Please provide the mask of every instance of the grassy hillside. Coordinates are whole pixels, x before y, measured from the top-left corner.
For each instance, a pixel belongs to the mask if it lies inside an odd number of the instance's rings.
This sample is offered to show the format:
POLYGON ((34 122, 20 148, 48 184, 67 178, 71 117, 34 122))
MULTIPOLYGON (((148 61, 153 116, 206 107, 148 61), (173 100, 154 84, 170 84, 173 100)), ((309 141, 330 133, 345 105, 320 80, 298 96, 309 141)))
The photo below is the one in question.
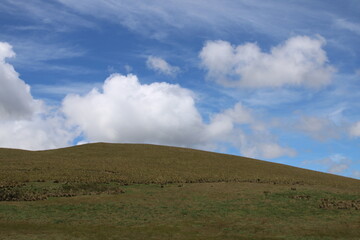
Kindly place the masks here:
POLYGON ((26 151, 10 149, 0 149, 0 239, 176 239, 348 239, 360 239, 360 184, 359 180, 246 158, 182 148, 149 145, 96 143, 61 149, 46 151, 26 151))
POLYGON ((260 182, 290 184, 306 184, 358 189, 360 188, 360 181, 353 179, 272 163, 258 160, 235 156, 202 151, 182 148, 151 145, 133 144, 118 144, 96 143, 67 148, 44 151, 26 151, 10 149, 0 149, 0 183, 35 181, 45 181, 54 180, 72 182, 106 182, 110 181, 124 183, 167 183, 190 182, 260 182))

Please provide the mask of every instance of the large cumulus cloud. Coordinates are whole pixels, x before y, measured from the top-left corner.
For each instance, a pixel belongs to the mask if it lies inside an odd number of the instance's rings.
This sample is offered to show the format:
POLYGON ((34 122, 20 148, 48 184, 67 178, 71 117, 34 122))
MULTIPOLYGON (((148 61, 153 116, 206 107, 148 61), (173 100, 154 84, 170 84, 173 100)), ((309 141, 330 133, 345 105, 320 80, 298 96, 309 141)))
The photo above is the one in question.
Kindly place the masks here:
POLYGON ((196 106, 194 93, 178 85, 158 82, 150 84, 141 84, 136 76, 130 74, 126 76, 118 74, 113 74, 105 81, 101 90, 94 89, 84 96, 76 95, 70 95, 65 98, 62 105, 62 110, 72 124, 78 126, 80 131, 84 133, 85 137, 90 141, 121 142, 139 142, 192 147, 213 150, 217 150, 222 144, 230 145, 239 149, 241 153, 251 157, 274 158, 286 155, 294 156, 294 150, 280 146, 271 135, 252 115, 251 111, 238 102, 234 107, 212 115, 209 123, 205 123, 196 106), (242 129, 246 125, 250 127, 252 131, 245 133, 242 129))
POLYGON ((289 39, 284 43, 272 48, 269 53, 263 52, 256 43, 246 43, 242 45, 234 46, 225 41, 208 41, 199 54, 203 67, 208 71, 208 77, 225 86, 234 87, 250 87, 254 88, 265 87, 302 86, 317 88, 331 83, 332 74, 335 72, 335 68, 329 65, 326 53, 322 48, 325 43, 324 39, 320 37, 315 38, 311 38, 307 36, 297 36, 289 39))
POLYGON ((143 85, 139 83, 138 78, 134 75, 129 75, 125 76, 117 74, 112 74, 105 82, 101 90, 94 89, 84 96, 74 95, 70 95, 65 98, 63 102, 63 111, 71 122, 79 126, 87 138, 91 141, 128 142, 142 142, 164 144, 170 144, 190 146, 196 142, 201 141, 203 126, 201 117, 195 106, 195 102, 192 92, 177 85, 156 82, 148 85, 143 85), (198 136, 199 139, 195 140, 192 136, 198 136))
POLYGON ((38 108, 40 103, 38 101, 34 100, 30 93, 30 87, 23 81, 19 78, 19 75, 12 66, 6 62, 6 58, 14 57, 16 55, 12 50, 12 46, 4 42, 0 42, 0 109, 0 120, 19 119, 27 118, 31 116, 34 111, 38 108))
POLYGON ((8 43, 0 42, 0 147, 18 148, 35 150, 40 149, 45 149, 62 147, 67 146, 71 143, 75 135, 74 131, 69 131, 70 127, 66 125, 66 120, 56 110, 52 110, 41 101, 33 98, 30 91, 30 86, 20 79, 18 74, 15 70, 13 66, 6 62, 6 58, 14 57, 15 53, 12 51, 12 47, 8 43))
POLYGON ((40 114, 35 114, 29 119, 24 119, 8 121, 0 121, 0 147, 25 149, 32 150, 37 150, 52 149, 71 145, 74 139, 78 133, 74 132, 66 123, 65 119, 57 113, 38 113, 40 114))

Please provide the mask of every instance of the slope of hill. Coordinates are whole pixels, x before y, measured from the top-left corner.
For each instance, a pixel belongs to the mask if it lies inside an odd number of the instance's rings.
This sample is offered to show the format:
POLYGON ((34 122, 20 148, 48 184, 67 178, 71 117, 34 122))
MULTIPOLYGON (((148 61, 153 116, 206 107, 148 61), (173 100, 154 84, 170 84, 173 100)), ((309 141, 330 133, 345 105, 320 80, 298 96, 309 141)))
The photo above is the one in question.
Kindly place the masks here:
POLYGON ((27 151, 11 149, 0 149, 0 182, 49 181, 49 180, 68 181, 104 182, 111 181, 126 183, 155 183, 200 182, 265 182, 289 184, 307 184, 359 189, 360 181, 354 179, 323 173, 242 157, 190 149, 155 145, 95 143, 54 150, 42 151, 27 151))
POLYGON ((178 239, 351 239, 359 239, 360 233, 360 180, 353 179, 242 157, 182 148, 136 144, 114 144, 96 143, 60 149, 44 151, 27 151, 11 149, 0 149, 0 239, 178 239))

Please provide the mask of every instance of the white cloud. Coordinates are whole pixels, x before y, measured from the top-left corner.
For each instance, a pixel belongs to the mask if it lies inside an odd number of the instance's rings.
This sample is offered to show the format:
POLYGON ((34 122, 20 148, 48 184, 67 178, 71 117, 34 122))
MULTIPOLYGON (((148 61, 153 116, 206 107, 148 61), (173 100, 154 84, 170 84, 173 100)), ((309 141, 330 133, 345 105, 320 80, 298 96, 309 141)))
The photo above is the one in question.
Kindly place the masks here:
POLYGON ((5 42, 0 42, 0 61, 3 62, 4 62, 6 57, 7 58, 15 57, 15 53, 13 52, 12 47, 11 45, 5 42))
POLYGON ((251 134, 238 134, 238 138, 233 144, 238 147, 243 155, 250 157, 255 157, 253 158, 260 157, 266 159, 270 159, 277 158, 282 156, 286 156, 293 157, 297 154, 295 150, 289 147, 285 147, 280 145, 275 137, 265 128, 257 128, 255 123, 254 130, 251 134))
MULTIPOLYGON (((39 100, 34 99, 30 92, 30 87, 23 82, 11 64, 5 63, 5 58, 14 56, 11 46, 6 43, 0 43, 0 79, 2 87, 0 93, 0 147, 18 148, 36 150, 70 146, 77 137, 84 135, 86 139, 80 139, 79 143, 97 141, 116 142, 153 143, 216 150, 226 145, 238 148, 242 154, 250 157, 275 158, 284 155, 293 155, 293 150, 281 147, 267 130, 262 122, 256 120, 251 111, 240 103, 231 108, 212 116, 209 123, 205 123, 196 106, 194 93, 178 85, 158 82, 150 84, 141 84, 136 76, 130 74, 126 76, 115 74, 111 75, 104 83, 101 90, 95 88, 83 95, 75 94, 67 95, 62 103, 61 109, 52 109, 39 100), (244 126, 249 126, 249 131, 243 131, 244 126)), ((46 88, 41 91, 63 94, 69 89, 46 88)))
POLYGON ((89 141, 123 142, 140 142, 191 147, 212 150, 216 150, 224 144, 233 146, 239 149, 241 154, 251 157, 274 158, 286 155, 292 156, 296 153, 292 149, 281 147, 262 125, 262 123, 255 120, 250 110, 238 102, 234 107, 212 116, 209 124, 205 123, 195 105, 194 94, 190 91, 174 84, 163 83, 141 84, 135 75, 126 75, 112 74, 105 82, 101 90, 94 89, 84 96, 76 95, 68 95, 63 102, 62 109, 69 121, 80 129, 89 141), (244 133, 242 129, 244 125, 249 125, 252 133, 244 133))
POLYGON ((38 108, 40 103, 33 99, 30 92, 30 87, 23 81, 19 78, 19 74, 15 71, 12 65, 6 63, 5 59, 10 57, 14 57, 15 53, 12 51, 12 47, 8 43, 0 42, 0 106, 0 120, 16 119, 20 119, 30 117, 33 113, 38 108))
POLYGON ((336 19, 335 22, 335 26, 339 27, 340 28, 345 29, 349 31, 353 32, 359 35, 360 35, 360 24, 358 23, 351 22, 347 20, 343 19, 336 19))
POLYGON ((170 76, 175 76, 180 70, 178 67, 174 66, 173 66, 168 63, 163 59, 158 57, 153 56, 149 56, 147 59, 146 63, 148 68, 153 70, 159 73, 170 76))
POLYGON ((302 116, 299 121, 295 126, 295 128, 309 135, 315 139, 318 140, 322 141, 330 139, 335 139, 340 137, 341 135, 341 131, 342 129, 333 122, 326 118, 321 118, 313 116, 302 116))
POLYGON ((30 92, 30 87, 24 81, 19 78, 19 75, 12 66, 5 61, 6 58, 15 56, 11 46, 7 43, 0 42, 0 131, 0 146, 5 147, 29 149, 46 149, 66 146, 69 145, 74 135, 73 131, 68 131, 64 120, 58 115, 52 112, 40 101, 33 98, 30 92))
POLYGON ((127 142, 139 142, 189 146, 202 141, 201 137, 203 129, 202 119, 195 106, 195 102, 191 92, 179 86, 165 83, 154 83, 147 85, 140 84, 136 76, 132 75, 124 76, 117 74, 112 74, 105 82, 101 91, 94 89, 84 96, 74 95, 70 95, 65 98, 63 102, 63 110, 70 121, 78 125, 90 141, 127 142))
POLYGON ((254 120, 251 112, 247 109, 241 104, 237 103, 234 108, 225 110, 223 113, 215 114, 212 118, 210 123, 207 128, 207 133, 210 138, 214 138, 216 139, 222 136, 222 138, 229 138, 229 135, 231 135, 235 129, 235 124, 251 124, 254 120))
POLYGON ((124 64, 125 71, 128 73, 132 71, 133 69, 130 65, 126 64, 125 66, 124 64))
POLYGON ((349 131, 349 135, 353 137, 360 137, 360 121, 357 122, 350 127, 349 131))
POLYGON ((340 154, 334 154, 330 156, 329 157, 319 161, 319 163, 326 167, 328 172, 336 174, 340 174, 347 170, 350 166, 352 162, 350 159, 340 154))
POLYGON ((241 154, 248 157, 269 159, 276 158, 283 156, 288 156, 292 157, 296 155, 296 150, 287 147, 283 147, 279 145, 277 140, 270 134, 265 125, 265 124, 257 120, 252 114, 251 110, 238 103, 233 108, 225 110, 224 112, 214 115, 206 129, 207 139, 212 139, 213 142, 225 142, 229 143, 240 150, 241 154), (246 133, 242 128, 248 126, 249 128, 246 133))
POLYGON ((254 43, 247 43, 237 46, 232 46, 229 42, 223 41, 208 41, 199 54, 203 66, 208 72, 208 77, 225 86, 234 87, 250 87, 254 88, 265 87, 302 86, 315 88, 330 84, 335 68, 327 64, 327 58, 326 53, 321 47, 326 43, 322 37, 312 38, 305 36, 297 36, 289 39, 284 43, 272 48, 269 53, 262 52, 258 45, 254 43))
POLYGON ((69 146, 72 142, 72 141, 78 133, 73 131, 70 127, 66 125, 66 120, 57 114, 42 113, 44 114, 35 114, 30 118, 32 119, 24 120, 0 121, 0 147, 25 149, 32 150, 39 150, 50 149, 69 146))
POLYGON ((328 172, 336 174, 342 173, 350 167, 346 164, 335 164, 329 168, 328 171, 328 172))
POLYGON ((296 151, 293 149, 285 147, 280 146, 279 144, 268 141, 269 142, 253 142, 248 145, 248 146, 243 144, 243 146, 241 146, 242 152, 247 156, 251 156, 255 157, 257 156, 261 156, 266 159, 270 159, 277 158, 283 156, 288 156, 293 157, 296 155, 296 151))
POLYGON ((356 170, 357 171, 353 171, 352 176, 355 178, 360 179, 360 171, 356 170))

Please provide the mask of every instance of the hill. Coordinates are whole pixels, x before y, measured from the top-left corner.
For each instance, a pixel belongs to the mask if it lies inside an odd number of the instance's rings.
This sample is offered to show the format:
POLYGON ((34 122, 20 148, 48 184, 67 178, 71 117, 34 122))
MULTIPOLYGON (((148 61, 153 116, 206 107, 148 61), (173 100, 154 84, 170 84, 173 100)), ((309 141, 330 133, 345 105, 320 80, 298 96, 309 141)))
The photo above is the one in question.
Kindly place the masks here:
POLYGON ((153 145, 137 144, 123 144, 95 143, 54 150, 40 151, 29 151, 10 149, 0 149, 0 182, 50 181, 48 180, 69 181, 103 182, 110 181, 128 183, 168 183, 201 182, 260 182, 290 184, 307 184, 359 189, 360 181, 353 179, 274 163, 236 156, 203 151, 183 148, 153 145))
POLYGON ((96 143, 54 150, 40 151, 28 151, 12 149, 0 149, 0 239, 256 239, 357 239, 360 234, 360 184, 359 180, 248 158, 183 148, 138 144, 118 144, 96 143))

